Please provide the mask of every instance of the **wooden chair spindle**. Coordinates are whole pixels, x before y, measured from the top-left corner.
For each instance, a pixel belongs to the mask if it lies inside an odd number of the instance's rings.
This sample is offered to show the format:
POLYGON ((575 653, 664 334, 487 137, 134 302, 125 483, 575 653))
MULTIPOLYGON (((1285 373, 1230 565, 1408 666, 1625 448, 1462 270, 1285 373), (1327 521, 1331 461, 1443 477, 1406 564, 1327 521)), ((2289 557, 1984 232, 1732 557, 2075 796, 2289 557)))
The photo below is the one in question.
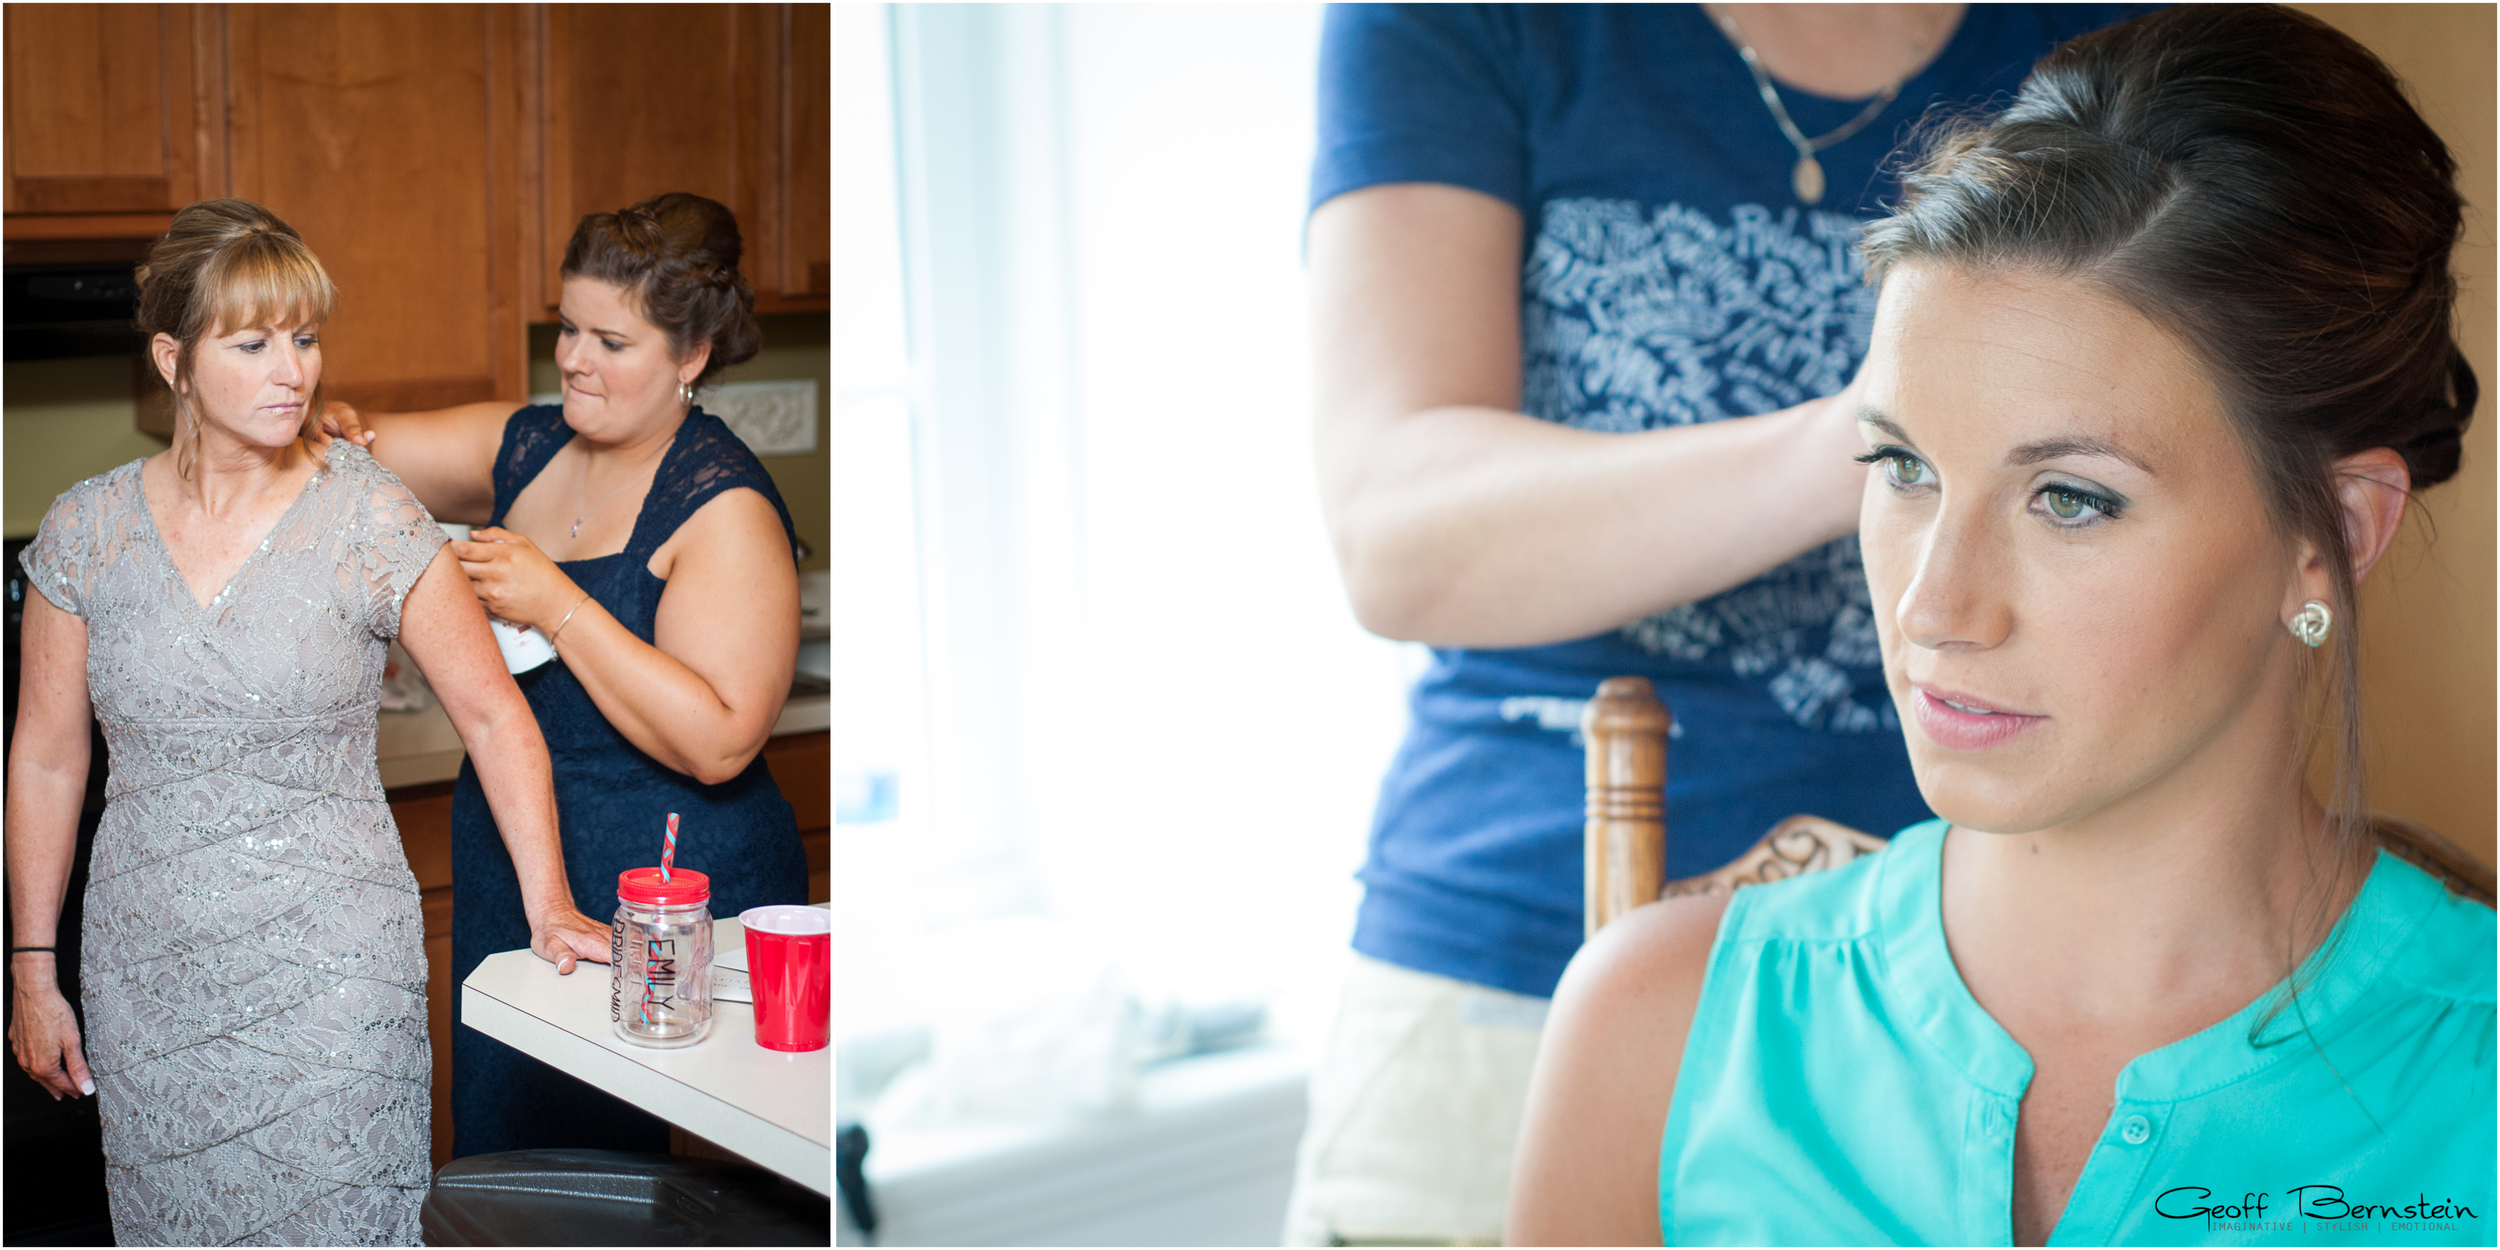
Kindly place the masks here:
POLYGON ((1585 934, 1590 935, 1626 911, 1657 899, 1664 881, 1665 837, 1663 793, 1666 774, 1666 744, 1673 719, 1646 678, 1616 676, 1603 682, 1583 713, 1582 731, 1586 746, 1585 934))

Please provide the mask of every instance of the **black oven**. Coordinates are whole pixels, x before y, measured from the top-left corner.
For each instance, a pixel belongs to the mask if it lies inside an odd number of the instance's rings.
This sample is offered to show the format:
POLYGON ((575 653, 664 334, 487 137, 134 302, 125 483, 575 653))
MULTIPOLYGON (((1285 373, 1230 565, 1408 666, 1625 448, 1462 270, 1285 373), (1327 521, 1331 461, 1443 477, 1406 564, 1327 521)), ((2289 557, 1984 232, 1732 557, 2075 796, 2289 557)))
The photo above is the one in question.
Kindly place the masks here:
POLYGON ((135 328, 135 305, 138 292, 134 266, 127 263, 74 263, 66 264, 13 264, 0 271, 0 358, 11 361, 135 355, 144 339, 135 328))

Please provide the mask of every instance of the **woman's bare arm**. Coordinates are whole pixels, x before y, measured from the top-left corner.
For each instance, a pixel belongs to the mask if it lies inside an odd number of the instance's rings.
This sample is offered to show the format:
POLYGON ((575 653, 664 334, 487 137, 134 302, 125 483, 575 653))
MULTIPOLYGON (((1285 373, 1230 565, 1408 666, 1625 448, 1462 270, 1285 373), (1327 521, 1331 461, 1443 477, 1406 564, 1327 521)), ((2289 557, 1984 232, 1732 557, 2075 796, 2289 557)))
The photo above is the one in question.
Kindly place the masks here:
POLYGON ((1635 909, 1605 928, 1574 957, 1556 993, 1540 1047, 1513 1166, 1505 1241, 1514 1245, 1657 1245, 1661 1242, 1658 1196, 1661 1138, 1679 1067, 1727 895, 1705 895, 1666 900, 1635 909))
POLYGON ((1585 432, 1522 415, 1519 322, 1522 220, 1509 204, 1477 192, 1436 184, 1385 184, 1350 193, 1319 206, 1308 222, 1308 263, 1314 292, 1316 452, 1325 515, 1357 619, 1382 636, 1453 646, 1521 646, 1580 638, 1728 589, 1854 529, 1864 480, 1853 400, 1818 400, 1765 415, 1631 434, 1585 432))
POLYGON ((787 696, 797 653, 799 607, 796 574, 786 534, 772 505, 752 489, 727 490, 701 506, 669 541, 676 550, 656 615, 653 644, 645 644, 594 601, 583 603, 555 637, 556 649, 609 723, 639 748, 669 767, 710 785, 736 777, 767 741, 787 696))
MULTIPOLYGON (((21 684, 17 723, 9 755, 5 827, 7 883, 13 909, 9 946, 58 946, 57 928, 74 859, 78 823, 89 769, 92 710, 86 684, 87 634, 85 621, 30 591, 20 634, 21 684)), ((56 954, 30 953, 10 956, 15 998, 10 1040, 18 1064, 57 1099, 93 1091, 76 1020, 58 986, 56 954)))
POLYGON ((439 551, 403 601, 400 639, 443 705, 478 773, 481 787, 516 868, 534 951, 557 965, 558 973, 571 972, 574 957, 607 963, 610 927, 588 919, 575 907, 564 869, 549 755, 533 712, 506 670, 482 609, 447 546, 439 551))
POLYGON ((406 485, 437 519, 458 524, 485 525, 493 510, 493 467, 506 421, 519 405, 507 401, 490 401, 437 410, 397 413, 364 413, 337 401, 324 406, 325 429, 355 439, 406 485))

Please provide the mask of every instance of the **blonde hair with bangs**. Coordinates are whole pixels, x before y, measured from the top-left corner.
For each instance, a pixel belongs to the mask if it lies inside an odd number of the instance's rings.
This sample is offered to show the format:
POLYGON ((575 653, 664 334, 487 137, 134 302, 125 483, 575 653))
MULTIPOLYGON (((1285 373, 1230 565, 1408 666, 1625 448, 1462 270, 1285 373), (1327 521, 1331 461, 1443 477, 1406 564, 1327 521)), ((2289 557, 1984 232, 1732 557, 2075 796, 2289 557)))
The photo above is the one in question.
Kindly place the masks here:
MULTIPOLYGON (((171 386, 175 416, 174 460, 178 475, 187 480, 196 466, 200 436, 198 418, 185 395, 200 338, 247 327, 274 326, 282 316, 292 325, 325 323, 334 309, 336 291, 322 266, 294 229, 255 202, 231 198, 198 202, 176 212, 168 232, 154 244, 136 277, 140 290, 135 321, 143 334, 168 336, 180 344, 171 386)), ((318 421, 323 392, 317 383, 307 403, 303 427, 308 433, 318 421)))

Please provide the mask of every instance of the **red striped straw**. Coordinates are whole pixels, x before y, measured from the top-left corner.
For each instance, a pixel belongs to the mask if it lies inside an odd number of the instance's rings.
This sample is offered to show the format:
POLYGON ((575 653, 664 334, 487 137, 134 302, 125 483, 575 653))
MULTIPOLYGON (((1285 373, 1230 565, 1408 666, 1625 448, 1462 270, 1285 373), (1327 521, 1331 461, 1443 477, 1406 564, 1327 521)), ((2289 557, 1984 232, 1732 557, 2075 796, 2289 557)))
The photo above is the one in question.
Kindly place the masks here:
POLYGON ((677 845, 679 818, 677 813, 672 812, 667 814, 664 850, 660 866, 664 884, 670 880, 674 854, 677 845))

